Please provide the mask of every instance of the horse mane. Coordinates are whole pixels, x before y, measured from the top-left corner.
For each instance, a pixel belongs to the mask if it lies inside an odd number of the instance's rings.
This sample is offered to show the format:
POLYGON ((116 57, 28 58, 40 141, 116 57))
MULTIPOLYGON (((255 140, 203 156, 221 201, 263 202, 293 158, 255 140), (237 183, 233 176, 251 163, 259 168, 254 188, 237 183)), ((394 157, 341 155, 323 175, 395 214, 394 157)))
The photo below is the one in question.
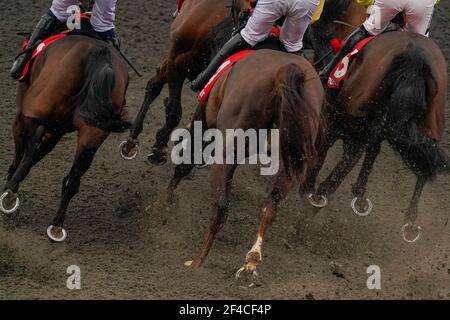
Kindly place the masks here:
POLYGON ((331 23, 335 20, 340 18, 340 17, 345 10, 347 10, 351 3, 351 0, 327 0, 325 2, 323 11, 319 21, 317 23, 318 25, 322 24, 322 25, 331 23))

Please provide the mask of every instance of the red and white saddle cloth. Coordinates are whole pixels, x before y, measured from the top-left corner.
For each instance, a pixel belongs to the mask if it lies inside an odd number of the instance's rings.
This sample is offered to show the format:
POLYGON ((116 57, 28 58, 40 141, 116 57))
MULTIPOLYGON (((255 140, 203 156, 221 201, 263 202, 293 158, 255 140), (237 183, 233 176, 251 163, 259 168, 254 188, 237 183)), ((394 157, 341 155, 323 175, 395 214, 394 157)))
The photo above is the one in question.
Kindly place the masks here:
MULTIPOLYGON (((210 92, 219 78, 227 71, 231 68, 238 62, 243 59, 255 50, 250 49, 248 50, 244 50, 237 53, 231 56, 225 60, 208 82, 198 96, 198 100, 201 102, 206 102, 208 98, 210 92)), ((274 26, 271 31, 272 35, 279 37, 280 35, 280 31, 279 27, 274 26)))
POLYGON ((177 0, 176 9, 178 13, 181 11, 183 5, 185 0, 177 0))
POLYGON ((206 102, 208 98, 210 92, 219 78, 227 71, 231 68, 239 61, 243 59, 255 50, 243 50, 231 56, 225 60, 208 82, 205 87, 198 96, 198 100, 201 102, 206 102))
MULTIPOLYGON (((36 57, 40 55, 43 51, 53 43, 60 39, 65 37, 69 35, 71 33, 68 31, 62 33, 51 36, 43 40, 40 44, 36 46, 30 59, 27 63, 23 71, 21 76, 17 79, 16 80, 20 81, 25 79, 29 72, 31 68, 32 64, 36 57)), ((90 17, 89 15, 85 14, 81 14, 80 18, 89 23, 90 17)), ((28 40, 24 40, 22 46, 22 50, 25 50, 28 44, 28 40)))
MULTIPOLYGON (((59 34, 52 36, 42 41, 34 50, 31 58, 27 63, 23 71, 21 76, 16 80, 20 81, 24 79, 25 79, 31 68, 31 65, 35 58, 40 54, 49 46, 54 42, 58 40, 67 36, 67 34, 59 34)), ((23 44, 23 49, 25 49, 28 43, 28 40, 25 40, 23 44)))
MULTIPOLYGON (((340 62, 333 70, 330 75, 328 79, 327 86, 332 89, 339 89, 342 81, 346 78, 350 64, 353 59, 362 49, 368 43, 376 37, 372 36, 363 40, 358 43, 350 53, 343 58, 340 62)), ((335 52, 339 50, 343 43, 339 42, 334 38, 330 44, 335 52)))

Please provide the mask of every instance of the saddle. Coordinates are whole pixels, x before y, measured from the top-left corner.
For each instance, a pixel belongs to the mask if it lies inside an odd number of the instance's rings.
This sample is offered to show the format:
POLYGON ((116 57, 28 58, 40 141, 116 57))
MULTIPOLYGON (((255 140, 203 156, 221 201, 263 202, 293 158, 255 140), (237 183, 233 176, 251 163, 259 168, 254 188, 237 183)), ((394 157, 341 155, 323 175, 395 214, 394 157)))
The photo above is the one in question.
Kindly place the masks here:
POLYGON ((284 46, 279 39, 280 31, 278 27, 274 26, 272 29, 272 35, 267 39, 258 44, 251 49, 241 51, 234 54, 225 60, 208 82, 198 96, 198 100, 203 103, 207 101, 210 92, 216 83, 224 73, 233 67, 238 62, 246 57, 251 53, 257 50, 267 49, 285 52, 287 52, 284 46))

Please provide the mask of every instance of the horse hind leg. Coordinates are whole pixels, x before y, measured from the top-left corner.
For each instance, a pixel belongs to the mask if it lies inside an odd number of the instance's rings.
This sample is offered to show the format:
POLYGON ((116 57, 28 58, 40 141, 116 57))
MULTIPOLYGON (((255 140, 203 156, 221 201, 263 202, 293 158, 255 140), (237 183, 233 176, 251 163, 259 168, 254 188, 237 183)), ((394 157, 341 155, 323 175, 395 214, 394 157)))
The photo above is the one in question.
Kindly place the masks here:
POLYGON ((34 119, 24 117, 18 121, 22 121, 22 128, 27 131, 24 134, 24 145, 19 145, 19 148, 23 148, 23 156, 22 156, 19 164, 15 168, 13 163, 13 169, 10 168, 11 171, 14 170, 3 189, 3 193, 0 197, 0 210, 6 214, 13 214, 19 207, 20 201, 17 195, 20 183, 26 178, 34 164, 34 158, 37 149, 42 140, 43 135, 45 134, 46 128, 42 125, 38 125, 36 120, 34 119))
POLYGON ((411 200, 408 208, 405 215, 405 223, 401 230, 403 238, 406 242, 416 242, 420 238, 422 233, 422 229, 416 222, 418 215, 418 206, 423 189, 425 185, 428 180, 428 177, 422 176, 418 176, 413 196, 411 200))
POLYGON ((63 228, 66 212, 69 204, 72 198, 78 193, 82 176, 86 173, 90 166, 98 149, 106 138, 107 138, 108 134, 102 130, 84 125, 82 125, 80 129, 75 157, 72 167, 68 175, 63 179, 60 204, 56 215, 52 225, 47 228, 47 235, 50 241, 55 242, 63 242, 67 236, 67 231, 63 228))
POLYGON ((368 180, 376 159, 380 153, 382 140, 371 143, 370 141, 366 149, 366 153, 357 181, 352 188, 352 193, 354 197, 351 203, 352 208, 354 213, 359 216, 366 216, 370 214, 373 208, 373 205, 370 199, 365 196, 368 180))
POLYGON ((236 272, 236 279, 245 283, 246 286, 251 287, 255 285, 255 280, 258 278, 257 267, 262 260, 262 245, 266 234, 269 227, 275 219, 279 203, 287 196, 293 185, 293 180, 285 172, 284 168, 280 168, 280 172, 277 177, 275 184, 269 196, 265 201, 261 211, 261 215, 259 228, 258 228, 256 240, 251 249, 246 256, 246 261, 243 267, 236 272))
POLYGON ((130 129, 130 134, 129 138, 121 143, 119 147, 120 153, 123 159, 128 160, 132 160, 137 156, 138 152, 138 137, 141 133, 143 129, 143 123, 150 106, 153 102, 160 94, 163 88, 167 81, 167 63, 168 62, 164 61, 161 68, 158 68, 155 76, 150 79, 147 84, 145 91, 145 97, 140 109, 130 129))
MULTIPOLYGON (((183 163, 176 165, 174 170, 174 174, 166 190, 161 193, 159 198, 161 201, 157 202, 161 205, 165 206, 172 202, 174 193, 180 182, 187 176, 188 176, 194 167, 200 165, 195 163, 195 153, 197 152, 201 154, 203 159, 203 151, 207 143, 204 142, 201 150, 194 150, 195 145, 196 144, 192 142, 195 140, 195 122, 202 122, 201 138, 206 131, 207 125, 204 120, 205 104, 199 104, 196 110, 189 126, 189 130, 190 144, 184 144, 184 142, 189 142, 185 140, 180 141, 178 145, 183 147, 182 152, 184 157, 184 152, 189 152, 190 159, 190 163, 183 163), (191 149, 189 150, 185 149, 190 145, 191 149)), ((150 205, 146 210, 150 209, 150 205)))
POLYGON ((318 159, 316 165, 313 167, 308 169, 305 181, 304 183, 300 185, 299 192, 300 196, 306 196, 311 205, 317 208, 321 208, 327 205, 327 199, 323 196, 315 196, 315 187, 318 176, 322 168, 327 156, 329 150, 335 143, 337 139, 337 133, 332 132, 327 134, 322 141, 317 141, 318 159))
POLYGON ((310 197, 310 203, 318 209, 313 213, 315 214, 323 207, 327 204, 329 196, 334 194, 345 178, 351 171, 358 162, 362 155, 363 151, 362 145, 358 141, 354 141, 349 139, 344 139, 343 144, 344 152, 343 157, 328 176, 325 181, 320 184, 318 188, 316 193, 310 197), (318 202, 317 198, 318 199, 323 199, 323 202, 318 202))
POLYGON ((9 168, 7 175, 7 181, 11 180, 12 177, 16 171, 23 157, 26 143, 25 138, 25 130, 23 125, 18 116, 14 121, 13 126, 13 133, 15 149, 14 158, 12 163, 9 168))
POLYGON ((210 223, 209 230, 205 237, 200 251, 193 261, 187 261, 184 265, 191 267, 201 267, 206 259, 219 231, 221 230, 227 219, 228 213, 229 197, 231 190, 232 179, 237 165, 227 164, 220 165, 215 163, 211 169, 212 188, 214 193, 213 215, 210 223))
POLYGON ((165 121, 165 125, 160 129, 158 131, 156 135, 156 141, 152 148, 152 152, 148 156, 149 162, 156 165, 162 165, 167 162, 167 155, 165 149, 169 141, 171 132, 179 125, 182 117, 182 113, 181 96, 184 82, 186 78, 186 74, 181 69, 177 61, 168 64, 168 74, 167 72, 168 79, 169 97, 167 101, 165 101, 165 112, 166 116, 165 121))

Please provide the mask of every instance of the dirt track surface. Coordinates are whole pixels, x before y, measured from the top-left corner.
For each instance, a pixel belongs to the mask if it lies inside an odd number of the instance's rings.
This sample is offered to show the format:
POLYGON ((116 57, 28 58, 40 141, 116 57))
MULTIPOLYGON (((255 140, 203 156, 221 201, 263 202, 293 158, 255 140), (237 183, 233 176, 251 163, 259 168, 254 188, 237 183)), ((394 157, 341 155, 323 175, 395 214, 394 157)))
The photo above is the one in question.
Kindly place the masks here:
MULTIPOLYGON (((141 137, 141 156, 133 162, 124 162, 119 156, 117 146, 128 134, 112 135, 102 147, 91 168, 82 181, 81 193, 72 201, 65 224, 69 235, 65 244, 49 244, 44 231, 53 219, 58 204, 62 178, 69 172, 76 141, 76 134, 67 135, 51 154, 36 167, 22 185, 20 193, 22 204, 16 220, 0 219, 0 298, 67 298, 138 298, 157 299, 191 298, 196 299, 219 298, 266 299, 377 298, 437 298, 450 299, 450 228, 448 224, 450 213, 450 177, 442 176, 426 187, 421 201, 419 222, 425 232, 423 238, 415 244, 405 244, 400 235, 404 210, 408 205, 415 183, 413 175, 405 169, 400 160, 388 147, 384 147, 370 180, 367 194, 375 204, 374 212, 367 218, 355 217, 350 208, 350 185, 356 178, 358 166, 332 199, 330 205, 317 216, 314 224, 302 240, 296 239, 294 227, 300 215, 310 209, 294 191, 284 203, 263 247, 263 261, 259 270, 262 280, 261 287, 243 290, 234 283, 234 273, 241 266, 256 234, 260 206, 271 185, 271 179, 259 176, 256 167, 241 167, 235 175, 229 220, 220 234, 206 264, 199 271, 186 268, 182 262, 192 259, 200 245, 210 217, 210 190, 207 170, 196 170, 192 176, 181 184, 173 205, 166 210, 157 210, 158 194, 166 187, 174 166, 169 163, 161 167, 151 167, 143 161, 152 144, 155 132, 163 120, 162 100, 168 94, 165 88, 146 119, 144 133, 141 137), (79 265, 82 272, 82 290, 69 291, 66 287, 66 270, 69 265, 79 265), (382 290, 370 291, 366 286, 368 265, 379 265, 382 272, 382 290), (338 270, 333 270, 330 265, 338 265, 338 270)), ((174 4, 170 1, 134 0, 120 3, 118 10, 118 26, 126 53, 139 65, 143 66, 145 78, 141 79, 133 75, 128 94, 129 118, 133 119, 142 101, 145 85, 164 53, 174 4)), ((2 23, 0 59, 0 175, 5 176, 13 154, 13 144, 10 126, 15 113, 15 84, 8 76, 11 58, 16 54, 20 39, 15 32, 30 30, 51 1, 5 0, 2 4, 2 23)), ((434 17, 432 35, 450 61, 450 2, 442 1, 434 17)), ((196 104, 195 97, 186 86, 183 97, 185 124, 196 104)), ((328 173, 341 153, 339 144, 333 150, 321 177, 328 173)), ((450 153, 450 134, 447 130, 442 146, 450 153)))

